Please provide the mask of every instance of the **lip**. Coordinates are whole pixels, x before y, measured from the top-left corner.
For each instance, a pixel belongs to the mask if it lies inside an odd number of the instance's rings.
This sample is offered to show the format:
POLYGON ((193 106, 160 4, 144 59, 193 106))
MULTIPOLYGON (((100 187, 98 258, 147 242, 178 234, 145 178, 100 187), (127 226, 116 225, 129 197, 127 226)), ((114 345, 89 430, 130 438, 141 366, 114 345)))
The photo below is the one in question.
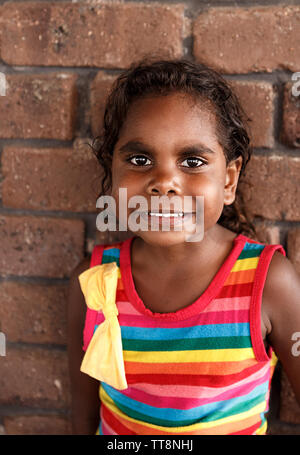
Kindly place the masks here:
POLYGON ((153 221, 156 225, 161 226, 164 224, 164 220, 168 220, 170 228, 178 225, 182 225, 186 222, 191 221, 196 212, 141 212, 141 216, 147 221, 150 226, 153 221))
POLYGON ((149 216, 155 216, 172 217, 176 217, 180 216, 182 217, 186 214, 182 212, 147 212, 149 216))
POLYGON ((195 214, 194 212, 146 212, 145 214, 149 216, 149 217, 153 217, 172 218, 182 218, 195 214))

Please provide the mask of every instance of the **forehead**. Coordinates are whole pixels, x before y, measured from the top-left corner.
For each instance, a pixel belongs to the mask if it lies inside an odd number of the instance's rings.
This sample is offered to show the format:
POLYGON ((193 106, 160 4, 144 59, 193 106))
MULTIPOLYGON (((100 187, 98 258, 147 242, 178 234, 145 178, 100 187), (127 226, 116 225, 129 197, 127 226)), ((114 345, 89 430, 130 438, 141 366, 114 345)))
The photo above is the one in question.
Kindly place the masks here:
POLYGON ((196 100, 189 95, 178 93, 159 96, 148 95, 147 97, 141 98, 133 102, 129 108, 126 118, 119 136, 125 136, 133 134, 137 135, 141 134, 150 135, 155 131, 155 135, 164 133, 164 135, 197 136, 205 131, 211 136, 216 136, 216 120, 211 103, 207 100, 196 100))

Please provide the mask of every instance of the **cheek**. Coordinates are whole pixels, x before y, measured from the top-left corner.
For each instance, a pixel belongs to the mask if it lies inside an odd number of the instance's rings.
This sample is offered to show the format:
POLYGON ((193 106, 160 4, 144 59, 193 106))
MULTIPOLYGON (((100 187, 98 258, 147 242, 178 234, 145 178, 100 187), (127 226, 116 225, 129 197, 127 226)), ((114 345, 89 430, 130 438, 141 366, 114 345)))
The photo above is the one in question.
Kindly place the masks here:
POLYGON ((212 187, 214 188, 210 188, 210 192, 209 193, 204 195, 204 200, 205 212, 208 216, 209 215, 217 213, 221 214, 224 204, 224 195, 220 188, 218 188, 212 187))
POLYGON ((128 169, 128 168, 124 163, 117 159, 112 163, 112 192, 114 193, 118 192, 119 188, 126 188, 128 195, 131 193, 131 195, 138 194, 141 192, 142 185, 144 181, 144 177, 141 175, 136 175, 128 169))
POLYGON ((122 165, 117 161, 113 160, 112 169, 112 195, 116 198, 118 197, 118 193, 120 188, 127 188, 126 175, 123 170, 122 165))
POLYGON ((212 217, 218 219, 222 212, 224 204, 224 189, 225 181, 221 176, 218 178, 206 176, 202 176, 201 181, 191 187, 192 193, 190 194, 196 195, 200 195, 204 196, 204 208, 205 218, 210 218, 212 217))
POLYGON ((217 175, 212 172, 211 174, 201 175, 199 179, 195 180, 189 185, 189 189, 191 192, 191 194, 195 194, 202 195, 206 198, 210 200, 217 199, 224 194, 225 180, 224 175, 217 175))
POLYGON ((133 176, 133 175, 125 170, 121 166, 117 168, 112 168, 112 189, 111 194, 115 200, 117 209, 120 203, 123 205, 125 200, 126 206, 128 206, 128 202, 131 197, 142 194, 141 184, 142 180, 133 176))
POLYGON ((113 179, 112 188, 112 194, 114 197, 118 197, 119 191, 122 189, 126 189, 126 191, 128 198, 129 198, 134 195, 140 194, 140 187, 135 180, 127 175, 123 174, 123 175, 119 174, 117 178, 113 179))

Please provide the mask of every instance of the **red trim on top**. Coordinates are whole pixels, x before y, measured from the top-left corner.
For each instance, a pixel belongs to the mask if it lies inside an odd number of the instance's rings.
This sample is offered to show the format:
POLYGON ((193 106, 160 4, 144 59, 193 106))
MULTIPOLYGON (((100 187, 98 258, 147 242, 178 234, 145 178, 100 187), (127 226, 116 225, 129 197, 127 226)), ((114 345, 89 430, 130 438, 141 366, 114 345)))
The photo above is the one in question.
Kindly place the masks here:
POLYGON ((261 254, 259 259, 253 284, 253 289, 250 306, 250 332, 252 343, 254 353, 258 361, 266 361, 270 360, 273 351, 271 347, 269 348, 268 353, 266 351, 261 331, 261 312, 262 296, 267 274, 271 260, 275 251, 279 250, 285 257, 286 255, 285 251, 282 246, 278 244, 279 245, 266 245, 261 254))
MULTIPOLYGON (((82 350, 86 351, 89 343, 93 335, 95 323, 96 323, 97 311, 87 308, 83 333, 83 345, 82 350)), ((104 245, 96 245, 93 249, 90 264, 90 268, 101 264, 104 247, 104 245)))
POLYGON ((153 318, 173 320, 183 320, 198 314, 201 311, 215 298, 221 289, 230 271, 244 247, 247 239, 244 235, 240 234, 234 238, 232 249, 222 265, 219 269, 209 285, 199 298, 194 302, 186 307, 175 312, 163 313, 152 312, 150 309, 146 308, 144 304, 138 295, 133 280, 131 264, 131 245, 134 237, 125 240, 121 246, 120 257, 120 265, 122 280, 124 285, 124 289, 130 301, 135 307, 139 311, 145 315, 153 318))
POLYGON ((102 259, 103 251, 106 245, 96 245, 93 250, 92 252, 90 266, 91 267, 98 265, 99 265, 102 263, 102 259))

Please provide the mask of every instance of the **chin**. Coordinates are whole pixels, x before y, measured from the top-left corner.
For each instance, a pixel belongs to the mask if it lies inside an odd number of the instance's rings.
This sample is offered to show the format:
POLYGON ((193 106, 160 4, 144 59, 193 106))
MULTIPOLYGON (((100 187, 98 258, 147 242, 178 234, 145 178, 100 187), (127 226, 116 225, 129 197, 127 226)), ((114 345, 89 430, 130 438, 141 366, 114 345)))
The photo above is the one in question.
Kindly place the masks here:
POLYGON ((200 242, 203 238, 205 226, 200 227, 199 223, 196 230, 196 228, 196 218, 195 215, 186 218, 184 222, 176 220, 168 220, 169 222, 164 223, 161 218, 157 223, 157 218, 153 226, 147 217, 144 229, 140 228, 137 232, 130 231, 135 235, 136 235, 142 239, 148 244, 155 246, 160 246, 165 247, 182 244, 195 244, 195 242, 200 242))
MULTIPOLYGON (((188 233, 183 231, 140 231, 132 233, 142 239, 146 243, 155 246, 168 247, 177 245, 185 243, 190 244, 194 243, 189 240, 192 236, 188 233)), ((202 240, 203 239, 198 239, 198 242, 202 240)))

